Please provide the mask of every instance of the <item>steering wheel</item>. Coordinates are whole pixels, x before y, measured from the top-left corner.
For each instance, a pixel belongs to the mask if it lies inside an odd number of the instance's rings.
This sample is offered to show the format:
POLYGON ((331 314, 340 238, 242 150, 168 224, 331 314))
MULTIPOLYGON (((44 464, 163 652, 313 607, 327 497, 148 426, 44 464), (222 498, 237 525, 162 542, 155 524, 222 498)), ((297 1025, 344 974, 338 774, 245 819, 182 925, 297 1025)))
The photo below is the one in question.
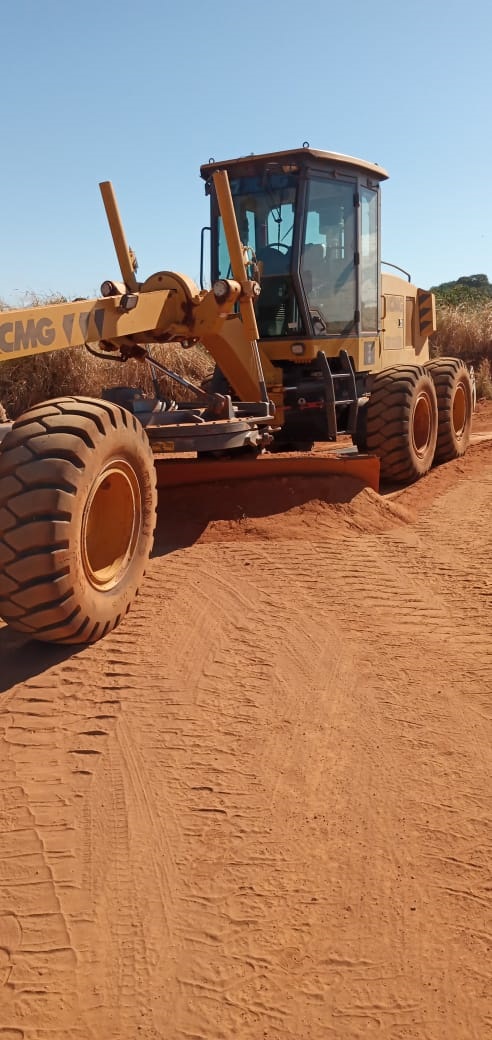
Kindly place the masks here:
POLYGON ((290 262, 291 248, 284 243, 279 243, 266 246, 258 250, 257 260, 263 264, 263 275, 268 276, 284 276, 288 274, 290 262))
POLYGON ((277 243, 268 244, 261 249, 260 248, 259 253, 264 253, 268 251, 280 252, 285 251, 284 255, 290 252, 290 248, 287 244, 282 242, 277 243))

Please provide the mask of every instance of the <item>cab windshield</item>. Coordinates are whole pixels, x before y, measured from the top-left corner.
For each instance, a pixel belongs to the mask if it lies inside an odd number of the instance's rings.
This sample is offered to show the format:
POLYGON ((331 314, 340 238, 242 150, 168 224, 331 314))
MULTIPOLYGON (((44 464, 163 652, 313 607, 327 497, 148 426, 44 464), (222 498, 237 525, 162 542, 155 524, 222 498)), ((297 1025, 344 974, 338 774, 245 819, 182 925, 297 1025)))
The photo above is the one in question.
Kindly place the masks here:
MULTIPOLYGON (((265 172, 264 176, 232 178, 230 183, 241 242, 248 248, 251 259, 258 263, 262 289, 257 305, 257 318, 260 337, 296 335, 303 331, 300 313, 292 282, 292 252, 298 181, 296 177, 280 173, 265 172)), ((230 261, 222 221, 219 216, 218 257, 218 278, 231 277, 230 261)))
MULTIPOLYGON (((298 175, 266 170, 256 176, 232 177, 230 183, 241 242, 247 247, 251 260, 257 263, 261 281, 261 292, 256 308, 260 337, 354 335, 358 320, 363 331, 377 330, 378 294, 378 192, 371 188, 358 186, 357 177, 320 175, 310 171, 302 184, 298 175)), ((232 275, 222 221, 218 216, 218 278, 228 278, 232 275)))

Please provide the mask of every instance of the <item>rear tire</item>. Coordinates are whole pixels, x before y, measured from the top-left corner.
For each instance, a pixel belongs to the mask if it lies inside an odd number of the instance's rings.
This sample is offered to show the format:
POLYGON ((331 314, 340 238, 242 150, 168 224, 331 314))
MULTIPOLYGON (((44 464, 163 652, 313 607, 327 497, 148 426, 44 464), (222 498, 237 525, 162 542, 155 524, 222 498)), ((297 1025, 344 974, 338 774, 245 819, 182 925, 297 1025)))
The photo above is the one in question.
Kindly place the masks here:
POLYGON ((465 364, 458 358, 440 358, 430 362, 426 367, 435 385, 438 407, 438 430, 435 460, 439 464, 463 456, 470 442, 473 407, 472 385, 469 372, 465 364))
POLYGON ((370 397, 367 408, 367 450, 379 456, 381 464, 381 477, 385 480, 403 484, 412 482, 427 473, 433 462, 437 437, 438 418, 436 393, 432 379, 423 367, 400 365, 382 371, 373 378, 370 397))
POLYGON ((95 641, 114 628, 126 614, 137 593, 152 548, 156 511, 156 479, 151 448, 144 430, 133 415, 113 403, 85 398, 64 398, 43 403, 21 416, 3 442, 0 458, 0 615, 14 628, 40 640, 61 643, 87 643, 95 641))

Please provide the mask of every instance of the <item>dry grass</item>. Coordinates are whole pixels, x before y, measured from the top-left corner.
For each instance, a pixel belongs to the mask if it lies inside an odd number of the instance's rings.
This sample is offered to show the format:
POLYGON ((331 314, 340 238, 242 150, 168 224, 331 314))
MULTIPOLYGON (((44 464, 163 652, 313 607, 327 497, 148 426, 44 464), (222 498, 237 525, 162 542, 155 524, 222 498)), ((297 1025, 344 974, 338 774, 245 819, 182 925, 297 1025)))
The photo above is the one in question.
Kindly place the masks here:
POLYGON ((491 364, 488 358, 483 358, 475 371, 477 399, 483 399, 492 400, 492 369, 491 364))
POLYGON ((434 356, 462 356, 464 360, 478 364, 484 358, 492 359, 492 302, 478 304, 464 303, 457 306, 443 305, 438 306, 438 329, 432 339, 432 345, 434 356))
POLYGON ((492 302, 467 302, 455 306, 441 303, 437 309, 438 329, 431 342, 431 349, 433 356, 461 356, 466 362, 474 364, 476 381, 477 398, 492 399, 492 302))
MULTIPOLYGON (((153 394, 151 371, 147 363, 133 360, 124 363, 98 360, 82 346, 74 349, 50 352, 34 357, 20 358, 0 364, 0 400, 11 418, 15 418, 31 406, 44 400, 65 395, 80 395, 100 397, 102 388, 120 385, 136 387, 149 394, 153 394)), ((167 367, 198 385, 212 373, 213 360, 202 347, 194 347, 186 350, 177 344, 171 343, 152 347, 152 354, 167 367)), ((163 395, 186 401, 186 390, 163 375, 158 381, 163 395)), ((25 297, 25 304, 29 306, 46 303, 64 302, 62 298, 57 296, 41 299, 30 294, 25 297)), ((5 309, 5 305, 0 301, 0 310, 5 309)))
MULTIPOLYGON (((43 400, 67 394, 99 397, 102 387, 121 385, 138 387, 147 393, 152 393, 151 372, 146 364, 133 361, 122 364, 101 361, 91 356, 84 348, 47 353, 37 357, 20 359, 0 364, 0 399, 10 416, 14 418, 31 406, 43 400)), ((438 304, 438 329, 432 340, 431 349, 433 356, 459 356, 475 365, 478 396, 492 398, 492 303, 463 303, 457 306, 438 304)), ((213 360, 202 347, 185 350, 175 343, 154 348, 155 356, 169 368, 197 383, 201 382, 209 376, 213 368, 213 360)), ((163 395, 186 399, 186 394, 177 385, 163 377, 160 383, 163 395)), ((24 300, 25 305, 61 302, 63 298, 59 296, 40 298, 27 293, 24 300)), ((0 311, 5 307, 0 299, 0 311)))
MULTIPOLYGON (((150 369, 146 363, 132 360, 124 364, 96 359, 81 347, 5 362, 0 367, 0 399, 10 417, 15 418, 31 406, 44 400, 65 395, 78 395, 100 397, 102 388, 120 385, 136 387, 149 394, 153 394, 150 369)), ((202 348, 196 347, 185 351, 175 343, 153 348, 154 356, 172 370, 198 384, 210 374, 213 364, 212 360, 202 348)), ((186 401, 186 391, 163 376, 159 381, 162 394, 186 401)))

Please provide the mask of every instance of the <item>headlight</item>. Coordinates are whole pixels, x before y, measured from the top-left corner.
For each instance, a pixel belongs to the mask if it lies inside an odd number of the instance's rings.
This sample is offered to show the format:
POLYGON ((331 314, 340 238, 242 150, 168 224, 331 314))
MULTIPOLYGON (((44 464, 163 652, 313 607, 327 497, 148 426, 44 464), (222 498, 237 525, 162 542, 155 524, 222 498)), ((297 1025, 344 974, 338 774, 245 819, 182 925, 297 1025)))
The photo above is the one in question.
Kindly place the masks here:
POLYGON ((213 293, 215 297, 218 302, 223 302, 227 299, 230 294, 230 286, 227 280, 221 279, 214 283, 213 288, 213 293))

